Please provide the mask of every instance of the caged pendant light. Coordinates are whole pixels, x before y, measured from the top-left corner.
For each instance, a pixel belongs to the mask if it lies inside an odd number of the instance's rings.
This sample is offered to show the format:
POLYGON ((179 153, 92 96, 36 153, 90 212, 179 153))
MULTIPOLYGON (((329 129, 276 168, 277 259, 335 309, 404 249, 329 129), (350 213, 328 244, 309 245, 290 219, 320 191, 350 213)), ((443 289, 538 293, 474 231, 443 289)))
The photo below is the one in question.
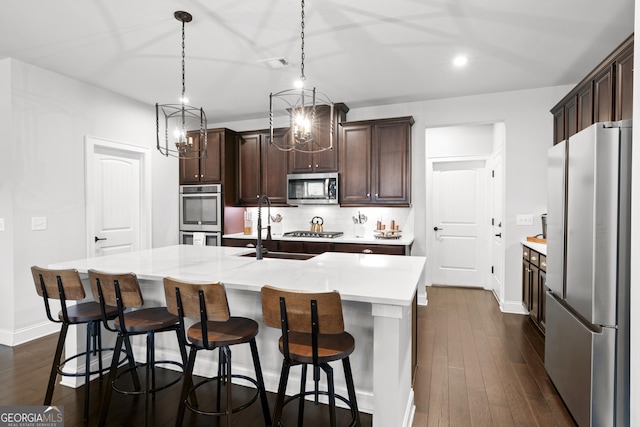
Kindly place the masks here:
POLYGON ((179 104, 156 104, 157 149, 162 155, 191 159, 207 158, 207 125, 205 113, 202 108, 198 108, 187 105, 188 101, 185 96, 185 23, 192 22, 192 15, 183 11, 176 11, 173 16, 182 23, 182 94, 179 104), (188 137, 187 132, 199 130, 199 144, 194 144, 193 137, 188 137))
POLYGON ((301 0, 301 64, 300 68, 301 74, 297 87, 270 94, 270 115, 269 119, 270 127, 270 144, 280 150, 310 153, 320 152, 333 149, 333 130, 334 104, 327 96, 314 88, 310 89, 304 86, 306 78, 304 68, 305 53, 304 49, 305 45, 305 15, 304 11, 305 1, 301 0), (318 139, 318 126, 317 113, 318 107, 330 109, 330 121, 325 125, 330 126, 329 137, 329 144, 322 145, 318 139), (285 137, 277 140, 274 139, 274 110, 279 111, 286 110, 290 118, 290 128, 285 137))

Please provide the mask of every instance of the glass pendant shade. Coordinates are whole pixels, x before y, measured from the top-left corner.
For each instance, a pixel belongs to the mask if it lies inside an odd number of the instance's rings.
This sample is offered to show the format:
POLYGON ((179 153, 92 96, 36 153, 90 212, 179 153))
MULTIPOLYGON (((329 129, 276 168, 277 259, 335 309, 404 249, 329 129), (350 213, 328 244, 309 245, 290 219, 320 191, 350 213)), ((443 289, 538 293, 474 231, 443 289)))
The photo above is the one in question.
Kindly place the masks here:
POLYGON ((333 149, 333 116, 334 104, 326 95, 316 90, 316 88, 310 89, 304 87, 305 76, 304 71, 304 62, 305 58, 304 43, 305 15, 304 11, 305 1, 301 0, 301 63, 300 68, 301 74, 299 87, 270 94, 270 144, 280 150, 285 151, 294 151, 310 153, 319 152, 333 149), (289 127, 283 138, 274 138, 274 118, 276 114, 289 115, 289 127), (330 109, 330 120, 319 123, 317 111, 319 107, 330 109), (320 130, 319 125, 328 126, 329 141, 320 141, 318 137, 320 130))
POLYGON ((179 104, 156 104, 157 149, 162 155, 178 157, 186 159, 207 158, 207 125, 206 116, 202 108, 193 107, 186 104, 185 89, 185 23, 191 22, 192 17, 189 13, 182 11, 176 11, 173 16, 182 23, 182 94, 179 104), (196 142, 188 133, 199 132, 199 137, 196 142))
POLYGON ((325 106, 330 109, 330 121, 321 123, 333 130, 333 104, 324 94, 317 92, 315 88, 311 89, 300 88, 302 89, 292 89, 270 94, 270 144, 283 151, 295 151, 311 153, 333 149, 333 133, 328 131, 329 141, 320 142, 318 137, 319 133, 318 108, 325 106), (279 112, 288 116, 289 120, 289 129, 283 138, 274 138, 274 112, 279 112))
POLYGON ((163 155, 185 158, 206 158, 207 134, 207 125, 206 116, 202 108, 193 107, 182 104, 156 104, 157 148, 163 155), (199 138, 198 143, 194 144, 193 137, 189 137, 189 133, 197 132, 199 132, 199 138))

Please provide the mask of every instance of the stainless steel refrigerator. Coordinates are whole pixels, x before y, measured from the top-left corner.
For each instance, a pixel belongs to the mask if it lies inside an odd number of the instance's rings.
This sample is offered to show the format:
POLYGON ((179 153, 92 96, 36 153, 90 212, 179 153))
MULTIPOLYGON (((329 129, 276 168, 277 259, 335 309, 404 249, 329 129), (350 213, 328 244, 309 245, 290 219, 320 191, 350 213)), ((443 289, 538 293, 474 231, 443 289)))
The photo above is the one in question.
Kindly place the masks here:
POLYGON ((550 149, 548 174, 547 260, 545 367, 554 384, 577 423, 581 426, 629 426, 629 288, 631 124, 627 121, 594 124, 550 149))

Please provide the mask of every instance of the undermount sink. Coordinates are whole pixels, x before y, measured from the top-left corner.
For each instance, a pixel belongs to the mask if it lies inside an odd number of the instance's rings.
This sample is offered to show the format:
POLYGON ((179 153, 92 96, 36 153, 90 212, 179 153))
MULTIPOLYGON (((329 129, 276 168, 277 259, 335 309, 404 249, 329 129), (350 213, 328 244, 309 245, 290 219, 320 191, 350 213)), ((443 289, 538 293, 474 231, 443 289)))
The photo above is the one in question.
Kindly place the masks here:
MULTIPOLYGON (((297 253, 279 252, 267 252, 263 254, 263 258, 285 259, 302 260, 307 260, 312 258, 316 256, 316 254, 297 253)), ((248 252, 239 256, 246 257, 254 257, 256 256, 255 252, 248 252)))

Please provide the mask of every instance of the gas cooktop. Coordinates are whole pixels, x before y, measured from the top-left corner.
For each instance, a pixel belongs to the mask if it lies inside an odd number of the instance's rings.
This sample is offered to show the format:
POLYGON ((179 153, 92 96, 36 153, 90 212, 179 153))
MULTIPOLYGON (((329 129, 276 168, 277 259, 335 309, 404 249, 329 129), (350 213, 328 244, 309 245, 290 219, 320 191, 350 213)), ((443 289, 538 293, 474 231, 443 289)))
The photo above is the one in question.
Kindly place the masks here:
POLYGON ((290 231, 292 232, 287 232, 282 235, 285 237, 303 237, 308 238, 306 237, 313 238, 334 238, 343 235, 343 232, 333 232, 329 231, 323 232, 299 231, 290 231))

